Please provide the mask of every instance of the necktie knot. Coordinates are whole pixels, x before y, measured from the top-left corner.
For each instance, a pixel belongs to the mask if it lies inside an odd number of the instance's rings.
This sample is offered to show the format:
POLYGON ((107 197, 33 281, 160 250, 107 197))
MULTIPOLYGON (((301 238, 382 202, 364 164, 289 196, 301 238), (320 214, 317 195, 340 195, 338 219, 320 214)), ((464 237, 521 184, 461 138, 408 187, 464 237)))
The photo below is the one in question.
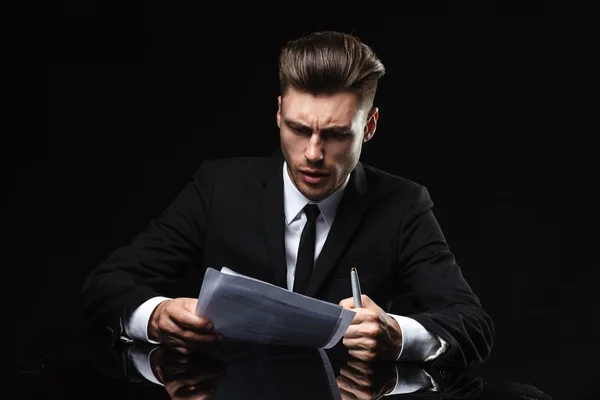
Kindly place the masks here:
POLYGON ((304 207, 304 211, 307 217, 307 221, 308 223, 312 223, 316 220, 320 213, 320 210, 316 204, 308 204, 304 207))

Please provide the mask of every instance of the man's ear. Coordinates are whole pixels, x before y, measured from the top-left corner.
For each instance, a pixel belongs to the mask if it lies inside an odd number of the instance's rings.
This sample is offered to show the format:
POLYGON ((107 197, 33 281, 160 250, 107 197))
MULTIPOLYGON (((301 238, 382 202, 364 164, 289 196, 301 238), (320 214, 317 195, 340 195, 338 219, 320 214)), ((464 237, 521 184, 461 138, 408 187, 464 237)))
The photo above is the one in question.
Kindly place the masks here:
POLYGON ((363 140, 365 142, 369 141, 375 133, 379 116, 379 111, 377 107, 373 107, 369 113, 365 127, 365 130, 363 140))
POLYGON ((281 103, 282 99, 281 96, 278 96, 278 109, 276 117, 278 127, 280 128, 281 114, 281 103))

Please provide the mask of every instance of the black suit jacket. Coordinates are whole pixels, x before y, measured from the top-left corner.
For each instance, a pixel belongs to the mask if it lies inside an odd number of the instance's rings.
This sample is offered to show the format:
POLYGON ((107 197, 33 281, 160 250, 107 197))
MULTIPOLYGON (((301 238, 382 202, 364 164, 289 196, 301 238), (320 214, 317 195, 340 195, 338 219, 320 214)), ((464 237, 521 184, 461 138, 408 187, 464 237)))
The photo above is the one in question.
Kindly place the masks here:
MULTIPOLYGON (((393 311, 411 317, 448 342, 449 350, 435 361, 442 367, 480 363, 489 356, 494 336, 493 323, 463 277, 432 211, 433 203, 425 187, 359 162, 352 173, 329 234, 315 267, 307 295, 337 304, 341 299, 352 297, 349 269, 356 266, 360 275, 362 291, 388 312, 395 296, 400 308, 393 311)), ((184 189, 162 213, 128 245, 117 249, 88 276, 83 288, 83 308, 94 323, 107 326, 115 336, 119 333, 119 319, 125 310, 131 310, 149 298, 163 294, 193 267, 203 271, 208 267, 226 266, 239 272, 286 288, 286 265, 284 245, 284 225, 282 157, 278 151, 271 157, 210 160, 204 162, 184 189)))

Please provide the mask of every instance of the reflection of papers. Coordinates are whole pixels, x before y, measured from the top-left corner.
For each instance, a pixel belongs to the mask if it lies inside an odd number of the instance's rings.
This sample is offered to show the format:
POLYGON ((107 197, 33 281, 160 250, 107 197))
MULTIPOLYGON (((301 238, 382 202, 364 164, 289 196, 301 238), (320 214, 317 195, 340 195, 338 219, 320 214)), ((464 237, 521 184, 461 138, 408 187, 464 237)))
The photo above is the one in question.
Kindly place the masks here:
POLYGON ((256 279, 239 274, 223 266, 220 272, 212 268, 208 268, 201 287, 196 313, 206 317, 212 321, 217 332, 221 332, 228 339, 264 343, 319 348, 331 348, 342 338, 356 312, 343 308, 339 305, 308 297, 256 279))
POLYGON ((133 365, 139 374, 156 385, 178 387, 174 392, 183 394, 172 398, 205 398, 201 395, 210 393, 202 391, 202 385, 206 385, 208 390, 213 391, 209 397, 214 400, 242 399, 247 400, 261 399, 310 400, 343 400, 336 379, 335 371, 325 350, 283 346, 257 345, 234 341, 230 342, 224 341, 218 346, 204 348, 189 358, 187 363, 182 364, 170 357, 156 359, 157 365, 164 371, 178 371, 175 375, 167 378, 167 382, 161 383, 153 371, 150 360, 152 351, 158 350, 159 346, 153 346, 146 343, 135 343, 126 351, 127 365, 133 365), (187 397, 190 386, 196 386, 199 392, 190 391, 187 397))
POLYGON ((343 400, 336 381, 335 372, 325 351, 321 349, 306 349, 291 347, 284 349, 270 349, 266 346, 264 350, 240 347, 235 357, 219 356, 218 354, 213 358, 220 359, 224 362, 224 375, 217 381, 216 390, 212 399, 217 400, 241 399, 246 400, 262 399, 307 400, 343 400))

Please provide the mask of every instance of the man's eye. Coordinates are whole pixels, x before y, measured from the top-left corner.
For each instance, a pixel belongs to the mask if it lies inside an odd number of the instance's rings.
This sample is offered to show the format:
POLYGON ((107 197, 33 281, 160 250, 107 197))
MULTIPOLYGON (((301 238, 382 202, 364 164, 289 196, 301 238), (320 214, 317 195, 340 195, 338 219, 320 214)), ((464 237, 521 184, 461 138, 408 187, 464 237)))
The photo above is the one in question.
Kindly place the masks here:
POLYGON ((304 135, 312 133, 308 130, 303 128, 292 128, 294 132, 298 133, 296 134, 304 135))
POLYGON ((342 140, 348 137, 349 137, 349 135, 344 133, 331 133, 327 135, 330 138, 337 140, 342 140))

